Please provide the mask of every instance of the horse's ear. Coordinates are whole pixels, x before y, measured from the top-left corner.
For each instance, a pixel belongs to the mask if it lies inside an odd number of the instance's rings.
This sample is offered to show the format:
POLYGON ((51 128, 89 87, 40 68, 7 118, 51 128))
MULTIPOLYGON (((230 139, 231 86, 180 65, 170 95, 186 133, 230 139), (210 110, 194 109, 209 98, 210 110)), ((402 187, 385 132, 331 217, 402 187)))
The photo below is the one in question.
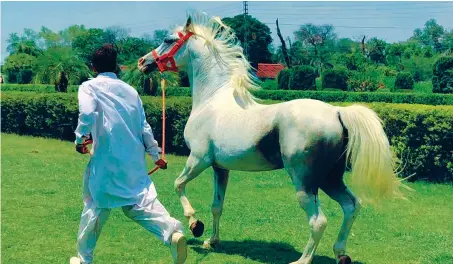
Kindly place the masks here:
POLYGON ((188 17, 186 24, 184 28, 184 31, 188 32, 190 32, 188 31, 193 32, 193 29, 192 18, 193 17, 189 16, 188 17))

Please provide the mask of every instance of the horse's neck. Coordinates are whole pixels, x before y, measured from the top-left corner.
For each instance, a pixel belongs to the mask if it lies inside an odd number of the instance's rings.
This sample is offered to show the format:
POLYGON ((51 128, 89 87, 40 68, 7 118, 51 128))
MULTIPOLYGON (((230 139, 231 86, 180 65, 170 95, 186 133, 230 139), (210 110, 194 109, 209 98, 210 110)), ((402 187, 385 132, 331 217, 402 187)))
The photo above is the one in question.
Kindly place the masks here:
POLYGON ((227 72, 227 69, 221 68, 214 58, 199 58, 193 59, 191 65, 188 70, 188 74, 192 92, 193 110, 199 106, 204 104, 219 92, 227 89, 233 92, 230 86, 230 78, 231 78, 227 72))

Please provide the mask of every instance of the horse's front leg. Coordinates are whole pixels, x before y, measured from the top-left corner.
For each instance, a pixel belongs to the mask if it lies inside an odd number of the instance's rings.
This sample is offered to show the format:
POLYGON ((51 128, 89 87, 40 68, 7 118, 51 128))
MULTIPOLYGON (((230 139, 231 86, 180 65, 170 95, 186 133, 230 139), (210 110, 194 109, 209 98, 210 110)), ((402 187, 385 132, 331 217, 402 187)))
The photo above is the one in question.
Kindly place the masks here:
POLYGON ((180 200, 182 206, 184 211, 184 215, 188 218, 190 228, 192 232, 195 237, 199 237, 203 234, 204 230, 204 224, 200 221, 195 218, 195 211, 187 198, 185 192, 185 188, 186 184, 198 176, 202 172, 211 165, 205 160, 201 159, 197 157, 191 153, 187 161, 184 169, 180 176, 176 179, 174 183, 175 189, 179 196, 180 200))
POLYGON ((230 171, 214 167, 213 166, 214 172, 214 194, 212 206, 213 224, 213 233, 212 237, 204 242, 204 248, 210 248, 220 243, 219 232, 219 226, 220 218, 222 213, 225 195, 229 176, 229 172, 230 171))

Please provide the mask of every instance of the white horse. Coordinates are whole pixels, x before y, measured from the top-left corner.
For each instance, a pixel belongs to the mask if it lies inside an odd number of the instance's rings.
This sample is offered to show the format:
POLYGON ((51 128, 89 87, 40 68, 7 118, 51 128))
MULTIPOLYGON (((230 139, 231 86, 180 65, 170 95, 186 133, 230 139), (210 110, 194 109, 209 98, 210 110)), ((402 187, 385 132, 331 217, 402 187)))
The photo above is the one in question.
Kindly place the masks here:
POLYGON ((261 171, 286 169, 294 185, 298 201, 307 214, 311 235, 300 259, 292 263, 310 264, 327 223, 317 198, 319 188, 343 207, 344 220, 333 248, 336 258, 342 263, 350 263, 350 259, 346 254, 346 242, 354 221, 361 206, 358 199, 342 181, 347 161, 352 165, 352 182, 365 189, 361 198, 377 198, 401 196, 399 189, 400 182, 394 172, 391 150, 379 118, 372 110, 362 106, 337 107, 320 101, 304 99, 269 105, 259 104, 249 91, 258 88, 249 72, 250 67, 232 30, 216 17, 211 18, 204 14, 196 13, 188 16, 185 27, 179 27, 157 48, 137 61, 141 72, 148 72, 157 66, 161 71, 181 69, 188 73, 192 91, 193 107, 183 135, 191 152, 184 169, 175 182, 175 187, 195 238, 201 236, 205 225, 195 218, 195 212, 185 194, 185 185, 211 166, 214 171, 215 192, 212 204, 213 224, 213 235, 203 245, 209 247, 219 243, 219 224, 230 170, 247 171, 261 171))

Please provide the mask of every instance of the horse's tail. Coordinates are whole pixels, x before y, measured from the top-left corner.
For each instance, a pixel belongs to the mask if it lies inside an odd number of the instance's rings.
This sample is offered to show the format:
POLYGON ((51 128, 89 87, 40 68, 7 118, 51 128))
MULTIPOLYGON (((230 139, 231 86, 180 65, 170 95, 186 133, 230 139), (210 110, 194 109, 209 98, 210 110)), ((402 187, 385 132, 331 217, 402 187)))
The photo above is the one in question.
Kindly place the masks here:
POLYGON ((358 105, 343 107, 339 107, 339 118, 343 125, 347 129, 348 137, 348 143, 346 149, 346 160, 350 162, 352 173, 352 182, 357 188, 359 196, 363 199, 373 202, 377 199, 393 197, 399 197, 404 198, 399 188, 402 183, 398 179, 394 170, 393 156, 390 147, 389 141, 383 129, 382 122, 375 112, 366 107, 358 105))

